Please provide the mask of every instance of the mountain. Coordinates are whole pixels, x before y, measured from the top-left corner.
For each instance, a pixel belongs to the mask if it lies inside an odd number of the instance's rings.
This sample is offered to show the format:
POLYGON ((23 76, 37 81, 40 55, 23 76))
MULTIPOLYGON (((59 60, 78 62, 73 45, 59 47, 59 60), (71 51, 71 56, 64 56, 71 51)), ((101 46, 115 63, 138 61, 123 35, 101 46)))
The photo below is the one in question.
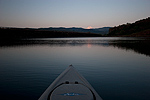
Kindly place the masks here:
POLYGON ((112 28, 110 27, 96 28, 91 29, 87 29, 74 27, 69 28, 61 27, 56 28, 54 27, 51 27, 47 28, 38 28, 41 30, 56 31, 60 31, 63 32, 61 31, 66 32, 76 32, 85 33, 89 33, 102 34, 103 35, 108 34, 109 30, 109 28, 112 28))
MULTIPOLYGON (((103 35, 99 34, 91 33, 82 32, 66 31, 68 32, 64 31, 46 30, 39 29, 27 28, 8 28, 0 27, 0 41, 4 41, 4 42, 8 40, 14 40, 32 38, 56 38, 60 37, 58 38, 69 37, 100 37, 103 35)), ((64 28, 60 28, 58 29, 64 30, 64 28)))
POLYGON ((109 29, 109 33, 108 36, 122 36, 137 37, 150 37, 150 17, 148 17, 148 18, 136 21, 135 23, 129 23, 117 26, 118 27, 113 27, 109 29))
POLYGON ((11 40, 21 39, 32 38, 55 38, 59 37, 63 38, 64 37, 101 37, 103 33, 103 36, 108 33, 108 31, 110 27, 98 28, 92 29, 76 28, 77 27, 67 28, 62 27, 56 28, 51 27, 49 28, 40 28, 36 29, 32 28, 18 28, 4 27, 0 27, 0 40, 8 40, 6 39, 11 40))

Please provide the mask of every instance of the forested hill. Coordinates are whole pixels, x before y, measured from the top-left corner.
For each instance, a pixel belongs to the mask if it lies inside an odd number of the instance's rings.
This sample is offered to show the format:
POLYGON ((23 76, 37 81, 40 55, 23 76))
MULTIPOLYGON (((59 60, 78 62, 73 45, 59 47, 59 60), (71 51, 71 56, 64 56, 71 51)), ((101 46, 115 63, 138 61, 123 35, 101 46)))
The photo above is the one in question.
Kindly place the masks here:
POLYGON ((53 31, 45 30, 36 29, 26 28, 0 28, 0 40, 18 39, 31 38, 54 38, 61 37, 59 38, 66 37, 100 37, 103 35, 99 34, 90 33, 78 32, 71 32, 59 31, 55 31, 51 30, 53 31))
POLYGON ((137 21, 134 23, 129 23, 117 26, 118 27, 114 27, 109 29, 109 33, 108 36, 123 36, 138 37, 150 37, 150 17, 148 17, 148 18, 137 21))

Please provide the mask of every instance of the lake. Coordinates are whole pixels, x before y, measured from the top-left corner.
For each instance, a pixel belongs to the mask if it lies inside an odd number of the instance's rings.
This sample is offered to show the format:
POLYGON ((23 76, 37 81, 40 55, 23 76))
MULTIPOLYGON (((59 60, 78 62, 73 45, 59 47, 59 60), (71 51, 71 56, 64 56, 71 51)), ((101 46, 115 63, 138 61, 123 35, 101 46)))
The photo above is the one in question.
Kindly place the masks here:
POLYGON ((104 100, 150 100, 150 38, 136 38, 114 37, 102 37, 98 38, 48 38, 26 39, 19 41, 10 41, 4 42, 3 40, 0 44, 0 96, 1 100, 11 100, 9 99, 18 100, 37 100, 45 90, 54 80, 54 79, 70 65, 72 64, 89 82, 98 93, 104 100))

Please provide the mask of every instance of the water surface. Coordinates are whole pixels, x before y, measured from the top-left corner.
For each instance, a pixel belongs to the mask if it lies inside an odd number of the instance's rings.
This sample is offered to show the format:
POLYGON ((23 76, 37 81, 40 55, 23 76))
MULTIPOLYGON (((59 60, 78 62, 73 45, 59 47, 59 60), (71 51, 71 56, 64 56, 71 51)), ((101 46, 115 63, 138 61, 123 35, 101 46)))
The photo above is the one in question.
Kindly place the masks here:
POLYGON ((87 79, 103 99, 104 100, 149 100, 150 98, 150 51, 150 42, 149 38, 116 38, 105 37, 101 38, 53 38, 31 39, 19 41, 1 42, 0 49, 0 97, 4 100, 14 99, 17 100, 37 100, 49 85, 53 82, 55 78, 71 64, 87 79))

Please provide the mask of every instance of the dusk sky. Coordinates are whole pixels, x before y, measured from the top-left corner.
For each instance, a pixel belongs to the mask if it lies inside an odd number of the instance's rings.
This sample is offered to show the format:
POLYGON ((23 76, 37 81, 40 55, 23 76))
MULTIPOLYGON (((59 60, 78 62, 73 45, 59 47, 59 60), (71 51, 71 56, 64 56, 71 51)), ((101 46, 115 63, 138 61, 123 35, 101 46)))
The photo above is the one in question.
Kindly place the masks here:
POLYGON ((117 26, 122 24, 131 23, 141 19, 146 19, 144 18, 150 17, 150 0, 0 0, 0 27, 26 27, 30 28, 51 27, 80 27, 87 28, 87 27, 91 28, 110 27, 117 26))

